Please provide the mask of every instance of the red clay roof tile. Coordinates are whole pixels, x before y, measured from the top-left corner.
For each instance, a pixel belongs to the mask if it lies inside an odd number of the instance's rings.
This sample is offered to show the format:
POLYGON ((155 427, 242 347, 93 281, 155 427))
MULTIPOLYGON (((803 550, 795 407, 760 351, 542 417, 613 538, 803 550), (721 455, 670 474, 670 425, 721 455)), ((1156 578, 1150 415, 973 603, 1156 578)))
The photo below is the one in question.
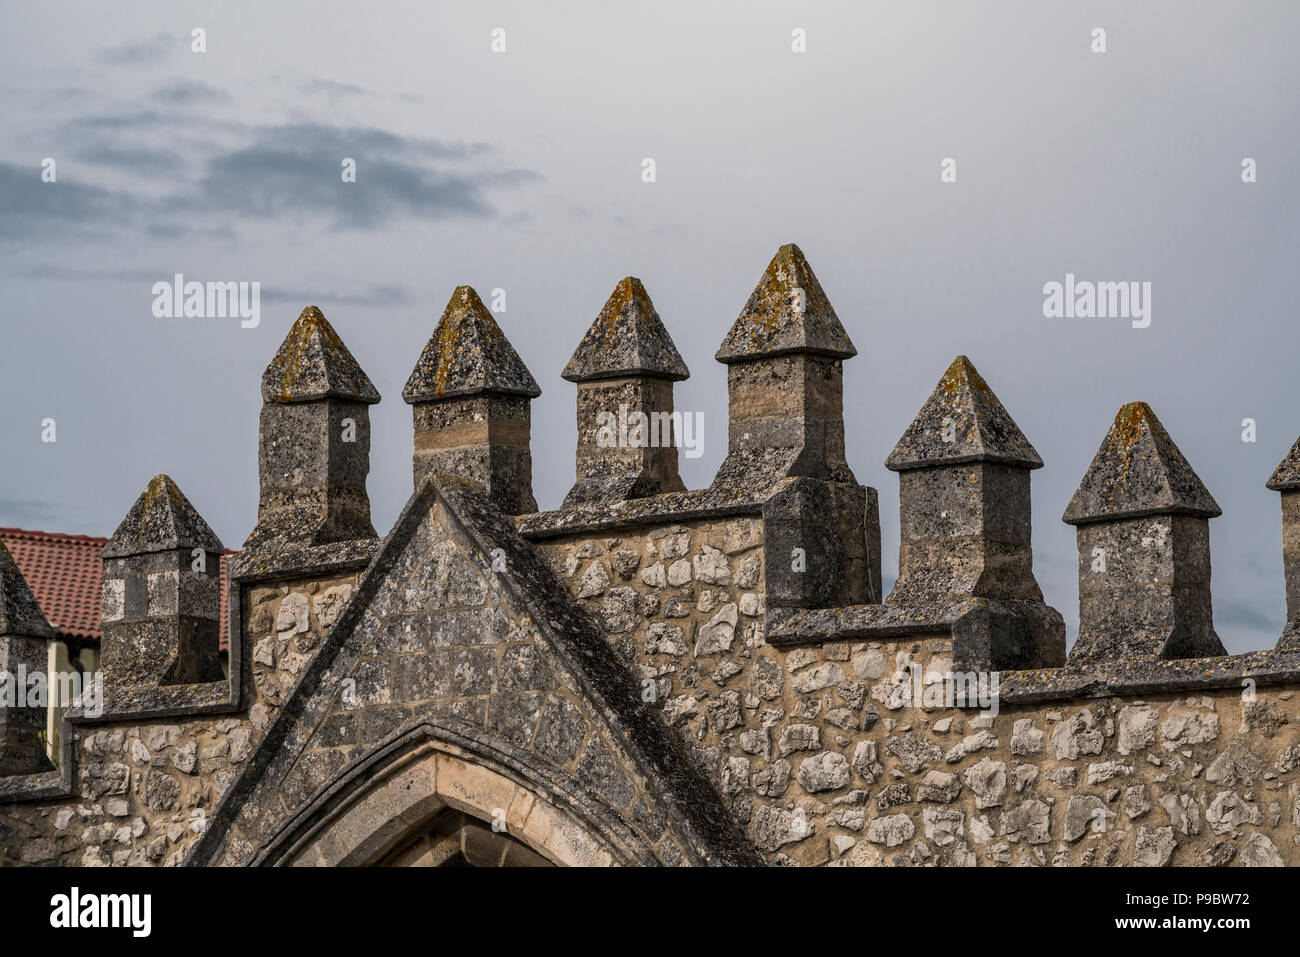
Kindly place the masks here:
MULTIPOLYGON (((102 594, 102 568, 101 553, 109 539, 101 537, 0 527, 0 538, 9 549, 48 621, 64 636, 98 642, 101 636, 102 594)), ((228 651, 227 561, 234 551, 227 549, 220 562, 220 650, 228 651)))

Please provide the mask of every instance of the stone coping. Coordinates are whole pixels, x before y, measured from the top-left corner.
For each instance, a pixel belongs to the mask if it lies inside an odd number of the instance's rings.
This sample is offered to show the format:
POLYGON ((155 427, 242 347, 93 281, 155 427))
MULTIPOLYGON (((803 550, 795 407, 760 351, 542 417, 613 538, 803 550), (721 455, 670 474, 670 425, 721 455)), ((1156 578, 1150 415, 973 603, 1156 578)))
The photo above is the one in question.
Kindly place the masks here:
MULTIPOLYGON (((1234 655, 1186 659, 1154 660, 1125 660, 1071 663, 1059 668, 1001 672, 998 692, 999 700, 1008 704, 1106 697, 1114 695, 1162 693, 1247 687, 1243 683, 1249 679, 1260 685, 1300 683, 1300 649, 1273 649, 1234 655)), ((956 622, 975 610, 1016 613, 1015 603, 979 598, 893 606, 886 604, 807 610, 769 609, 766 640, 777 648, 809 643, 930 636, 949 637, 956 622)))
POLYGON ((247 584, 263 581, 329 574, 369 566, 380 545, 380 538, 369 538, 317 545, 271 540, 247 545, 229 559, 228 574, 231 580, 247 584))
POLYGON ((1250 680, 1260 685, 1300 682, 1300 651, 1263 650, 1237 655, 1189 659, 1108 661, 1068 664, 1062 668, 1005 672, 1001 675, 999 698, 1006 703, 1027 703, 1065 699, 1108 697, 1113 695, 1175 692, 1248 687, 1243 683, 1250 680))
POLYGON ((824 609, 770 609, 767 618, 767 642, 777 647, 818 642, 868 638, 888 638, 937 633, 950 633, 953 625, 961 618, 978 609, 1014 613, 1018 610, 1011 604, 983 598, 966 598, 955 600, 940 600, 915 604, 886 604, 858 605, 824 609))
POLYGON ((585 533, 619 530, 635 526, 685 522, 746 515, 761 515, 764 503, 771 494, 736 493, 710 488, 704 490, 665 493, 649 497, 615 502, 592 503, 515 517, 515 522, 520 536, 534 541, 585 533))

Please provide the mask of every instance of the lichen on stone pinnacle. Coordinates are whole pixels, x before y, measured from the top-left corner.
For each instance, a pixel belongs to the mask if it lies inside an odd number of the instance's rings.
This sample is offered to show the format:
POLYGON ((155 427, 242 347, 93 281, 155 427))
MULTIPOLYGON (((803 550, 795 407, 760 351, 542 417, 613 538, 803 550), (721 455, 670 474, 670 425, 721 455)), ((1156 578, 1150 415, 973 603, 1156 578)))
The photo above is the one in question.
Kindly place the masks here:
POLYGON ((857 352, 799 246, 788 244, 780 248, 770 262, 746 304, 715 355, 718 362, 730 363, 788 354, 810 354, 842 359, 854 356, 857 352))
POLYGON ((1297 440, 1274 471, 1266 486, 1269 490, 1280 491, 1286 491, 1300 489, 1300 440, 1297 440))
POLYGON ((1183 514, 1208 518, 1220 515, 1221 509, 1149 406, 1143 402, 1129 402, 1121 408, 1063 515, 1063 521, 1073 525, 1158 514, 1183 514))
POLYGON ((654 377, 676 381, 688 378, 689 372, 640 280, 632 276, 621 279, 562 372, 563 378, 576 382, 631 376, 654 377))
POLYGON ((934 390, 886 460, 886 467, 895 471, 971 462, 992 462, 1032 469, 1042 468, 1042 460, 1000 401, 966 356, 960 354, 950 365, 934 390))
POLYGON ((410 404, 481 393, 491 393, 537 397, 541 391, 531 374, 473 288, 459 285, 454 291, 432 335, 421 354, 403 390, 403 400, 410 404))
POLYGON ((300 314, 262 377, 262 394, 264 401, 280 403, 300 403, 336 398, 372 404, 380 401, 379 393, 318 307, 308 305, 300 314))
POLYGON ((103 558, 113 558, 186 548, 199 548, 220 554, 225 550, 222 543, 169 476, 160 473, 152 479, 136 501, 103 550, 103 558))

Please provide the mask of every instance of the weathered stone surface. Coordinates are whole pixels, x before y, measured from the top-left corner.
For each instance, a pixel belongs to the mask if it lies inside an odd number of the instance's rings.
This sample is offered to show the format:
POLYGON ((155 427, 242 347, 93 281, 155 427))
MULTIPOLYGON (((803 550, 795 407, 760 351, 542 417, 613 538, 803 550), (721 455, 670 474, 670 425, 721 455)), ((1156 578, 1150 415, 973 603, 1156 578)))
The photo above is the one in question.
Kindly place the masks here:
POLYGON ((975 796, 975 806, 980 809, 1000 806, 1006 793, 1006 767, 1004 763, 986 757, 966 771, 964 775, 965 783, 975 796))
POLYGON ((1172 827, 1148 828, 1139 826, 1134 849, 1134 861, 1138 866, 1155 867, 1167 866, 1177 844, 1172 827))
POLYGON ((917 796, 918 800, 945 804, 952 803, 959 795, 962 787, 961 782, 957 775, 933 770, 926 773, 919 786, 917 796))
POLYGON ((540 388, 475 291, 470 286, 459 286, 454 291, 431 337, 421 354, 403 390, 403 400, 412 404, 486 392, 532 398, 541 394, 540 388))
POLYGON ((896 847, 911 839, 915 833, 915 825, 909 816, 902 814, 896 814, 872 820, 868 826, 866 836, 869 841, 889 847, 896 847))
POLYGON ((840 752, 824 751, 801 762, 796 775, 799 784, 810 793, 833 790, 847 786, 850 780, 850 772, 848 760, 840 752))
POLYGON ((1050 806, 1036 798, 1020 802, 1017 806, 1005 810, 1000 819, 999 834, 1013 844, 1022 841, 1031 844, 1047 844, 1050 839, 1050 806))
POLYGON ((731 363, 795 352, 832 357, 840 360, 858 354, 798 245, 788 244, 781 247, 770 262, 741 313, 731 328, 716 354, 717 361, 731 363))
POLYGON ((128 512, 105 547, 103 554, 105 558, 118 558, 174 550, 200 548, 219 556, 225 547, 169 476, 161 474, 152 479, 128 512))
POLYGON ((44 615, 26 580, 22 574, 4 542, 0 540, 0 635, 14 635, 41 638, 53 637, 54 632, 44 615))
POLYGON ((1210 518, 1222 514, 1219 507, 1149 406, 1143 402, 1130 402, 1121 408, 1064 513, 1063 521, 1075 525, 1163 514, 1176 514, 1210 518))
POLYGON ((101 653, 106 693, 115 701, 114 710, 133 711, 129 692, 152 693, 163 686, 219 681, 223 676, 218 658, 220 591, 220 560, 224 546, 170 478, 159 475, 150 481, 104 549, 101 653))
POLYGON ((1073 842, 1078 840, 1091 830, 1098 830, 1105 827, 1106 813, 1105 804, 1094 795, 1074 795, 1069 798, 1066 810, 1064 835, 1066 840, 1073 842))
POLYGON ((916 773, 926 768, 927 765, 940 759, 944 753, 936 746, 912 733, 900 736, 887 738, 885 742, 885 750, 898 758, 904 769, 910 773, 916 773))
POLYGON ((1237 856, 1237 862, 1240 866, 1255 867, 1284 867, 1285 863, 1276 846, 1267 836, 1261 833, 1255 833, 1243 844, 1237 856))
POLYGON ((575 382, 631 376, 648 376, 671 380, 685 380, 689 373, 641 281, 634 277, 624 277, 617 285, 562 372, 562 377, 575 382))
POLYGON ((995 462, 1027 469, 1042 468, 1042 460, 966 355, 958 355, 950 365, 933 392, 886 460, 886 468, 896 471, 978 462, 995 462))
POLYGON ((320 310, 314 306, 307 306, 297 319, 262 377, 262 397, 265 402, 288 403, 312 402, 328 399, 341 399, 370 404, 377 403, 381 396, 320 310))

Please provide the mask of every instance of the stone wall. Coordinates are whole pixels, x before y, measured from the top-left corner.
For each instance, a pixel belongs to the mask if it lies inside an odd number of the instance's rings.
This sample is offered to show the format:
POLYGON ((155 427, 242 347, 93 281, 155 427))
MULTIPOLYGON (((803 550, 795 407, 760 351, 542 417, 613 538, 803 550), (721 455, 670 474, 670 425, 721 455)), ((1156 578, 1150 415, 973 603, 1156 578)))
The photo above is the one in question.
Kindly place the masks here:
POLYGON ((251 649, 251 685, 247 685, 247 707, 230 714, 185 718, 64 724, 75 758, 75 793, 65 798, 32 803, 0 804, 0 858, 6 863, 76 865, 176 865, 182 860, 300 674, 317 651, 323 634, 335 621, 354 588, 359 573, 354 572, 289 583, 247 586, 242 604, 244 639, 251 649))
POLYGON ((619 535, 574 536, 542 542, 543 550, 573 594, 601 624, 614 647, 650 683, 667 721, 715 784, 757 848, 772 862, 807 865, 1147 865, 1300 863, 1300 742, 1293 686, 1097 698, 1024 705, 1003 703, 995 716, 976 709, 914 706, 915 677, 951 671, 951 639, 946 634, 895 641, 830 641, 794 647, 774 646, 764 640, 761 519, 743 518, 639 528, 619 535))

